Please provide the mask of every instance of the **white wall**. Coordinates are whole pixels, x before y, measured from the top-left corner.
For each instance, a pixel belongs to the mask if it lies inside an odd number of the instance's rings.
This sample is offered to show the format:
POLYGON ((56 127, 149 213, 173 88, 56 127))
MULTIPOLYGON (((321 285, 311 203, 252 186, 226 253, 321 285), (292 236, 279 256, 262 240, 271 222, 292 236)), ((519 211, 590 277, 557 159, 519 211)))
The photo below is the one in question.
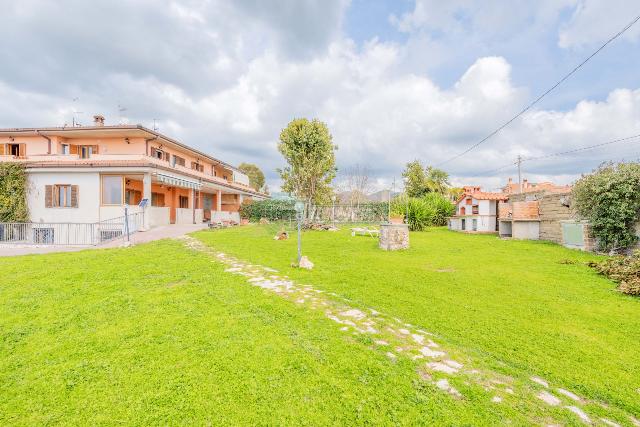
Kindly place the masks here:
MULTIPOLYGON (((176 208, 176 224, 194 224, 194 210, 189 208, 176 208)), ((200 225, 203 221, 203 209, 195 209, 195 223, 200 225)))
POLYGON ((28 194, 28 202, 31 222, 64 222, 87 223, 100 221, 100 177, 98 172, 28 172, 29 189, 28 194), (78 208, 45 208, 45 185, 63 184, 78 185, 78 208))
POLYGON ((150 228, 163 225, 168 225, 170 222, 170 207, 155 207, 149 206, 145 209, 148 213, 147 217, 149 223, 146 225, 150 228))

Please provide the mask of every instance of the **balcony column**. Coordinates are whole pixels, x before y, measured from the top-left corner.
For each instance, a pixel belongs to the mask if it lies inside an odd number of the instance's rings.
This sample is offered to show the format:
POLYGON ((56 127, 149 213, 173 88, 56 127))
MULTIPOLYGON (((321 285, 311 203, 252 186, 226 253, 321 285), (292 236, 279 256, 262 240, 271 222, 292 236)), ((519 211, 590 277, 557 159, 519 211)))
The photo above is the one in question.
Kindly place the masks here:
POLYGON ((216 197, 216 211, 221 211, 222 209, 222 192, 221 190, 217 190, 216 197))
POLYGON ((145 173, 143 176, 143 199, 147 199, 147 206, 143 210, 143 223, 142 230, 146 230, 149 229, 151 205, 152 194, 151 177, 151 173, 145 173))

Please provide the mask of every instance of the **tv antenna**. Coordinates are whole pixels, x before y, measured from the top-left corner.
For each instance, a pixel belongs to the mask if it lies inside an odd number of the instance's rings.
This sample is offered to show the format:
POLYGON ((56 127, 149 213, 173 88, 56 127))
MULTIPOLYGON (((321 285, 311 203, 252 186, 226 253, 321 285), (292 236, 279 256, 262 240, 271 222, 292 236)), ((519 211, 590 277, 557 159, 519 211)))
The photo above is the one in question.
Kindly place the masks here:
POLYGON ((79 97, 75 97, 71 100, 73 101, 72 116, 72 125, 73 127, 80 126, 80 124, 76 117, 76 116, 84 113, 84 112, 76 110, 76 103, 79 99, 79 97))
POLYGON ((123 113, 128 110, 128 109, 119 103, 118 103, 117 109, 118 107, 119 123, 120 124, 124 124, 124 118, 123 113))

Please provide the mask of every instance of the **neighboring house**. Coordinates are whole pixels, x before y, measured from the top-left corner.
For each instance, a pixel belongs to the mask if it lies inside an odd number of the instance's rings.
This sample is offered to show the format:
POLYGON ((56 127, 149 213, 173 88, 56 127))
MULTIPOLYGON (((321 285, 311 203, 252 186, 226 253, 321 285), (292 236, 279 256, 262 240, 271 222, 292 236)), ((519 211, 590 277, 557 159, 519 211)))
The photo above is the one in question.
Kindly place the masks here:
POLYGON ((558 185, 551 182, 532 183, 525 179, 522 180, 522 190, 519 183, 513 181, 510 177, 507 184, 502 188, 502 192, 506 194, 512 194, 536 192, 559 193, 565 193, 571 190, 571 185, 558 185))
POLYGON ((498 202, 508 200, 508 195, 502 193, 482 192, 480 187, 473 187, 469 186, 464 188, 464 192, 456 202, 456 211, 454 216, 449 218, 448 225, 451 230, 467 232, 489 233, 494 233, 498 231, 498 202))
POLYGON ((208 220, 239 220, 238 211, 240 204, 247 199, 266 199, 267 195, 256 191, 249 186, 248 177, 229 164, 203 153, 167 136, 139 125, 105 126, 103 116, 94 116, 94 126, 42 128, 0 129, 0 161, 25 164, 28 180, 28 205, 32 223, 94 223, 122 216, 125 204, 131 206, 130 212, 144 211, 144 223, 146 227, 177 223, 196 223, 208 220), (143 210, 136 205, 146 198, 149 206, 143 210))

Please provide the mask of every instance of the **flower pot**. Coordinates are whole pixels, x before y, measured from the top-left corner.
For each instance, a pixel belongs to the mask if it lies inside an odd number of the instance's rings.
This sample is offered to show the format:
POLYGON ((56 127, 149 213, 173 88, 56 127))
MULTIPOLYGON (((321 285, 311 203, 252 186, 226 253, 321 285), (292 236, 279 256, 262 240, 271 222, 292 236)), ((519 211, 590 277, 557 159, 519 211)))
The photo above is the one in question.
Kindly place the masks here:
POLYGON ((393 215, 391 216, 390 217, 390 223, 393 224, 403 224, 404 219, 404 215, 393 215))

